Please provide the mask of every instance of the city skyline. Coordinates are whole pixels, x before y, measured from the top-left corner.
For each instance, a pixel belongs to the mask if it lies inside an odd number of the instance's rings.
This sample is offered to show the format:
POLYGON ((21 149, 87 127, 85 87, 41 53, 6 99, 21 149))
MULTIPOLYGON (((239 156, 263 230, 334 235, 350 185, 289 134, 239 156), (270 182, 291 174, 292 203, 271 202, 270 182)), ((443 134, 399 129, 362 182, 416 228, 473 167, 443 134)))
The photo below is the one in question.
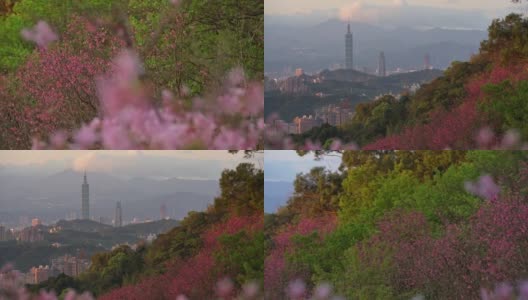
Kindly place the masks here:
POLYGON ((205 151, 187 151, 177 153, 169 151, 73 151, 61 153, 50 151, 32 151, 35 153, 23 152, 2 152, 0 156, 0 225, 8 225, 12 227, 28 226, 33 218, 39 218, 45 225, 60 220, 90 219, 107 224, 126 224, 162 218, 181 219, 190 211, 204 211, 219 193, 219 185, 218 180, 225 169, 233 169, 242 162, 253 163, 258 169, 263 167, 263 154, 257 153, 251 158, 244 158, 244 153, 231 154, 226 151, 213 152, 205 151), (116 204, 119 200, 121 207, 121 214, 116 214, 116 204), (121 215, 121 222, 116 222, 116 215, 121 215), (161 206, 165 206, 163 216, 160 210, 161 206))

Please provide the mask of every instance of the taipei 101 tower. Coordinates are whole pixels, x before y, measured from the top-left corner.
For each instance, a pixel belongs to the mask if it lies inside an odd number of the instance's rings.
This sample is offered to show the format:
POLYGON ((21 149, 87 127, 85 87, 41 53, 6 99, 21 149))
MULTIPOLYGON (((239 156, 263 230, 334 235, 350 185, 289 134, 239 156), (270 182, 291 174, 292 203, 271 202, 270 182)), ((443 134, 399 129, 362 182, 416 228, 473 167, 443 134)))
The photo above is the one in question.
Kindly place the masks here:
POLYGON ((348 30, 345 36, 345 45, 346 65, 346 69, 353 69, 353 35, 351 31, 350 23, 349 22, 347 29, 348 27, 348 30))
POLYGON ((86 171, 84 174, 84 180, 82 186, 82 219, 88 219, 90 218, 89 209, 89 185, 87 182, 86 171))

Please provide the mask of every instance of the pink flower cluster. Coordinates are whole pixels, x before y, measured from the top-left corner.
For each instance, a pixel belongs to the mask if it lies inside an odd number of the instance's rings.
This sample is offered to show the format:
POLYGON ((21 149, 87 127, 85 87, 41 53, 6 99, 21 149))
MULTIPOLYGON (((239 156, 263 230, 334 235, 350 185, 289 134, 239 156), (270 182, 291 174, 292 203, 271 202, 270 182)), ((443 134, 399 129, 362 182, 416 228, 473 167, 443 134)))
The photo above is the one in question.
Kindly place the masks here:
POLYGON ((493 291, 483 288, 481 290, 481 300, 493 300, 512 299, 516 299, 515 295, 517 294, 519 300, 528 300, 528 281, 522 281, 518 286, 518 291, 516 292, 514 287, 508 283, 501 283, 496 286, 493 291))
MULTIPOLYGON (((511 199, 499 199, 486 203, 472 216, 468 224, 447 224, 441 236, 437 237, 433 236, 433 230, 422 213, 416 212, 395 212, 388 215, 379 224, 379 233, 359 245, 361 263, 370 268, 382 267, 388 257, 391 262, 391 269, 396 273, 391 278, 391 286, 397 287, 402 291, 429 291, 441 299, 452 298, 454 294, 461 299, 476 299, 480 288, 492 286, 498 282, 511 282, 517 278, 526 279, 527 269, 523 250, 527 248, 528 228, 528 206, 524 202, 511 199)), ((486 291, 487 296, 482 299, 514 299, 513 289, 509 292, 510 297, 502 298, 498 295, 504 291, 503 286, 492 293, 486 291)))
MULTIPOLYGON (((305 283, 301 280, 294 280, 289 283, 287 291, 290 300, 302 300, 306 299, 317 300, 340 300, 345 298, 333 295, 332 286, 327 283, 318 284, 314 290, 312 297, 307 297, 308 291, 305 283)), ((480 294, 480 300, 507 300, 511 299, 528 300, 528 281, 523 281, 518 285, 517 289, 509 283, 498 283, 493 290, 482 288, 480 294)), ((416 300, 425 299, 422 295, 418 295, 412 298, 412 300, 416 300)))
POLYGON ((521 139, 520 133, 514 129, 508 130, 502 137, 498 135, 489 127, 484 127, 478 131, 476 138, 476 142, 479 149, 500 150, 518 150, 516 149, 527 150, 528 148, 528 143, 524 143, 521 139))
POLYGON ((39 21, 34 28, 30 29, 23 29, 21 33, 26 40, 35 42, 40 48, 47 48, 47 45, 52 42, 58 40, 58 36, 45 21, 39 21))
POLYGON ((483 175, 475 182, 469 182, 469 181, 465 183, 465 189, 470 193, 485 199, 488 200, 497 200, 500 191, 500 187, 495 183, 493 178, 489 175, 483 175))
POLYGON ((316 286, 310 294, 310 292, 307 287, 304 281, 299 279, 294 280, 290 281, 286 290, 286 294, 290 300, 303 300, 307 299, 316 300, 344 300, 344 298, 336 295, 334 295, 332 286, 327 283, 321 283, 316 286), (311 294, 311 298, 307 295, 311 294))
MULTIPOLYGON (((52 47, 44 51, 35 51, 17 71, 15 76, 10 77, 6 84, 12 92, 4 91, 5 97, 0 96, 1 108, 0 116, 3 120, 4 127, 9 134, 4 140, 9 141, 8 148, 30 148, 30 137, 43 138, 63 128, 74 128, 84 121, 92 119, 97 115, 98 103, 95 77, 109 69, 112 57, 125 45, 107 29, 100 27, 90 31, 90 24, 85 18, 72 16, 66 30, 62 35, 60 47, 52 47)), ((66 132, 60 132, 55 136, 51 136, 52 143, 57 145, 64 144, 67 138, 66 132)))
POLYGON ((259 144, 264 127, 263 114, 264 103, 262 85, 255 83, 246 83, 242 70, 234 69, 228 76, 227 85, 223 93, 213 99, 196 98, 192 100, 193 104, 190 109, 185 109, 185 103, 177 99, 168 90, 162 93, 162 104, 157 106, 141 82, 142 67, 137 54, 130 50, 124 50, 114 60, 114 66, 110 73, 97 79, 97 90, 101 108, 100 115, 76 131, 71 137, 65 139, 64 132, 57 132, 48 142, 34 141, 33 149, 49 148, 54 149, 70 148, 75 149, 104 148, 109 149, 244 149, 249 150, 259 148, 259 144))

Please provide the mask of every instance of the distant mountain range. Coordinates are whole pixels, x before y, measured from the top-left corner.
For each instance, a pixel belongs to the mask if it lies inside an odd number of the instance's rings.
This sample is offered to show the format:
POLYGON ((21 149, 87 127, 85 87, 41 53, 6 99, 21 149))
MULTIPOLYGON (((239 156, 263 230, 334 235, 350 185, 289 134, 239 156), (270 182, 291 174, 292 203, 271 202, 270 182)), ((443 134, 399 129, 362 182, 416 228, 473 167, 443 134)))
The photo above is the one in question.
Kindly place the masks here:
MULTIPOLYGON (((361 70, 364 66, 372 72, 377 68, 379 51, 385 51, 387 70, 399 68, 410 69, 419 69, 423 67, 425 54, 430 54, 431 63, 435 68, 443 69, 449 66, 452 61, 459 60, 468 60, 472 53, 477 53, 482 40, 486 39, 487 33, 483 30, 463 30, 436 28, 424 30, 405 27, 388 29, 373 25, 355 22, 351 24, 354 37, 354 66, 361 70)), ((265 22, 265 73, 280 72, 290 69, 301 68, 308 72, 313 72, 321 70, 333 65, 344 63, 344 35, 346 31, 346 23, 336 19, 331 19, 316 25, 295 26, 269 22, 265 22)))
MULTIPOLYGON (((145 178, 135 178, 126 180, 103 173, 96 173, 92 172, 87 174, 90 187, 90 195, 91 215, 97 218, 102 217, 112 220, 117 200, 122 202, 123 210, 123 219, 129 221, 134 217, 145 219, 158 219, 160 215, 160 206, 165 203, 169 217, 178 219, 183 217, 191 210, 205 210, 219 192, 218 181, 214 180, 196 180, 172 178, 163 180, 157 180, 145 178)), ((43 218, 45 220, 53 220, 64 219, 66 215, 76 211, 80 216, 82 173, 71 170, 66 170, 48 176, 40 175, 13 175, 0 172, 0 223, 17 220, 20 215, 43 218)))

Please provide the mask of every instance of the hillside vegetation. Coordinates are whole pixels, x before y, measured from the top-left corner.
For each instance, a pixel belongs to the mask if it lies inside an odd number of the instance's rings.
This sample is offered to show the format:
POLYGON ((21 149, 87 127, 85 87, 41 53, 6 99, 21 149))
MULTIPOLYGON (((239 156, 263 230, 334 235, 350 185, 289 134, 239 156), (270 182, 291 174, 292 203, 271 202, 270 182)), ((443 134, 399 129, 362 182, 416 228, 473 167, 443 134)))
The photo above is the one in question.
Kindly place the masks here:
POLYGON ((528 171, 528 152, 517 151, 344 151, 340 171, 335 172, 319 167, 298 175, 294 183, 295 192, 286 205, 273 214, 265 215, 266 258, 265 263, 265 290, 267 299, 287 299, 293 283, 302 299, 331 288, 334 294, 349 299, 410 299, 420 295, 427 299, 524 299, 526 283, 521 283, 521 291, 510 287, 527 278, 528 205, 526 183, 528 171), (497 287, 495 296, 479 298, 497 287))
POLYGON ((131 148, 174 149, 186 148, 255 149, 260 133, 252 129, 263 111, 263 100, 260 92, 260 82, 263 78, 263 44, 264 2, 260 0, 226 0, 218 1, 184 0, 175 1, 163 0, 8 0, 3 0, 0 9, 0 117, 0 148, 6 149, 51 148, 56 149, 75 148, 116 149, 131 148), (139 126, 131 126, 130 121, 159 123, 156 130, 151 131, 139 126), (190 128, 176 133, 171 125, 184 123, 190 128), (212 112, 201 106, 202 100, 219 107, 212 112), (228 140, 225 135, 239 135, 240 138, 228 140), (201 126, 214 129, 212 133, 202 130, 201 126), (233 145, 234 142, 247 143, 252 146, 233 145), (117 75, 125 73, 129 76, 120 79, 117 75), (189 135, 188 131, 194 131, 196 136, 189 135), (196 110, 202 114, 195 116, 196 110))
POLYGON ((72 287, 80 291, 89 291, 100 299, 174 299, 179 295, 186 295, 191 299, 212 299, 216 295, 215 284, 223 278, 230 278, 236 291, 240 291, 244 284, 252 282, 262 285, 263 281, 264 246, 263 223, 263 171, 255 168, 252 164, 242 163, 232 170, 224 170, 219 183, 222 192, 205 212, 191 212, 176 227, 164 234, 159 235, 151 244, 140 244, 135 250, 128 246, 121 246, 109 252, 101 252, 92 256, 90 270, 75 279, 59 276, 31 288, 35 291, 42 289, 55 290, 58 294, 66 293, 66 287, 72 287))
MULTIPOLYGON (((517 136, 522 140, 528 140, 527 114, 528 104, 525 100, 528 75, 528 37, 528 19, 518 14, 511 14, 503 19, 494 20, 488 30, 488 39, 482 42, 479 53, 473 56, 469 62, 455 62, 438 78, 420 88, 416 93, 405 95, 398 100, 390 96, 383 97, 374 102, 357 104, 355 118, 343 129, 347 132, 341 135, 349 141, 354 141, 366 150, 393 149, 472 149, 480 147, 490 147, 500 141, 501 137, 507 134, 517 136)), ((303 139, 317 139, 317 130, 313 135, 307 136, 303 139)), ((328 144, 327 140, 320 140, 321 144, 328 144)))

